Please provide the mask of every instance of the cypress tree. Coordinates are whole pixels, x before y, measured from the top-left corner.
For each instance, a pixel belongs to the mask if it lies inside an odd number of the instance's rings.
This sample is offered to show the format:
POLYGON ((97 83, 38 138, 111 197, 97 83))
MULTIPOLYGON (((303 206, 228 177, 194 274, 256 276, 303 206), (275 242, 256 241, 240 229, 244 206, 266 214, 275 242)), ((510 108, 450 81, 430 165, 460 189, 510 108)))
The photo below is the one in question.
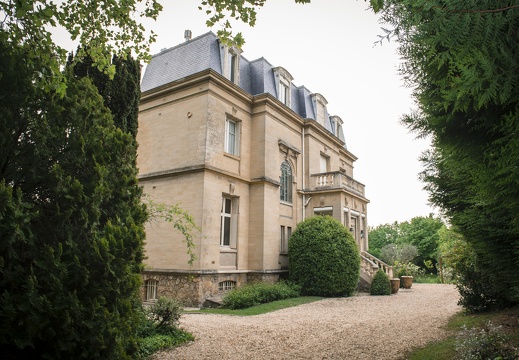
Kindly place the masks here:
POLYGON ((134 309, 140 284, 146 211, 140 200, 141 192, 137 182, 135 143, 133 137, 115 126, 110 112, 89 79, 77 79, 66 73, 67 92, 64 97, 36 88, 32 75, 48 71, 37 59, 29 57, 31 49, 14 46, 6 41, 0 32, 0 176, 0 343, 3 359, 128 359, 136 349, 135 330, 138 321, 134 309))
POLYGON ((71 52, 68 59, 67 66, 73 68, 74 75, 79 78, 84 77, 90 78, 93 83, 97 88, 99 93, 103 98, 105 106, 109 108, 112 114, 114 120, 114 124, 125 132, 130 133, 135 138, 137 133, 138 123, 138 107, 140 99, 140 63, 129 55, 125 58, 114 55, 112 59, 112 64, 115 68, 115 73, 112 80, 106 72, 103 72, 93 65, 92 59, 86 55, 77 60, 71 52))
POLYGON ((492 296, 480 298, 489 305, 480 304, 482 309, 504 306, 519 302, 519 158, 519 89, 516 85, 519 81, 519 48, 516 43, 519 29, 519 8, 508 1, 470 0, 457 2, 436 0, 426 2, 386 0, 381 19, 393 27, 389 32, 397 37, 400 54, 403 60, 401 71, 405 79, 412 88, 419 109, 403 118, 404 124, 421 136, 429 136, 432 141, 432 150, 422 156, 426 169, 422 175, 432 203, 439 206, 472 246, 476 254, 478 270, 487 274, 478 289, 492 288, 492 296))

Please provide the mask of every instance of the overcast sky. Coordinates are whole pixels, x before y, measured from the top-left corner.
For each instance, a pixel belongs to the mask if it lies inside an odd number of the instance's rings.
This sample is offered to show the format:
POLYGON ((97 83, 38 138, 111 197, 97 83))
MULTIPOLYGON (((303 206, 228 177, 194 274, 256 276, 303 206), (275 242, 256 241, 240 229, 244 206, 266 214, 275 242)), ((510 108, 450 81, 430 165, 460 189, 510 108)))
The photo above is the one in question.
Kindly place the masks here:
MULTIPOLYGON (((252 28, 233 22, 233 28, 242 32, 246 40, 242 55, 250 61, 262 56, 275 66, 282 66, 290 72, 297 86, 304 85, 311 91, 322 94, 327 100, 329 114, 342 117, 348 150, 358 157, 354 170, 354 178, 366 185, 366 195, 370 202, 368 206, 368 222, 370 226, 397 221, 405 221, 417 216, 425 216, 434 211, 428 204, 427 195, 418 179, 418 173, 423 169, 417 157, 429 146, 426 140, 417 140, 399 122, 402 115, 414 108, 409 89, 405 88, 397 72, 399 59, 395 52, 396 44, 373 45, 382 32, 377 16, 367 9, 367 4, 362 0, 313 0, 310 4, 300 5, 291 0, 268 0, 264 8, 259 10, 256 26, 252 28)), ((215 33, 219 28, 208 29, 205 24, 206 14, 197 8, 199 1, 172 0, 163 2, 164 9, 156 23, 148 23, 147 27, 159 35, 152 49, 152 54, 184 42, 184 30, 191 29, 194 38, 212 29, 215 33)))
MULTIPOLYGON (((428 142, 416 139, 398 122, 403 114, 409 112, 413 107, 409 89, 405 88, 397 72, 399 59, 395 52, 396 44, 385 42, 382 46, 373 44, 383 32, 375 14, 368 10, 364 0, 313 0, 310 4, 300 5, 291 0, 268 0, 264 8, 258 11, 256 27, 251 28, 240 23, 233 23, 234 31, 242 31, 246 41, 242 55, 251 61, 262 56, 275 66, 282 66, 290 72, 297 86, 303 85, 313 92, 322 94, 327 100, 329 113, 343 119, 347 148, 359 158, 354 165, 354 178, 366 185, 366 195, 370 202, 368 206, 368 222, 370 226, 408 220, 416 216, 425 216, 434 211, 428 204, 427 195, 418 179, 418 174, 422 168, 418 158, 428 146, 428 142)), ((157 21, 145 23, 146 27, 158 34, 157 42, 152 45, 152 54, 184 42, 184 30, 190 29, 194 38, 211 30, 216 33, 218 26, 210 29, 205 25, 207 17, 203 11, 198 10, 198 4, 202 1, 162 0, 164 8, 157 21)))

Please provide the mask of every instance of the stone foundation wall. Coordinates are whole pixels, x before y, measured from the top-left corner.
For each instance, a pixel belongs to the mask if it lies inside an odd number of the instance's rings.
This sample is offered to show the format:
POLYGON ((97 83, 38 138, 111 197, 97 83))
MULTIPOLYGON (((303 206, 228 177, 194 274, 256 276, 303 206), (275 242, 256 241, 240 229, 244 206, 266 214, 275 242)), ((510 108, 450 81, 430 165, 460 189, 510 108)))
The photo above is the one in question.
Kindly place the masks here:
POLYGON ((209 274, 189 273, 163 272, 150 270, 146 270, 142 275, 143 279, 143 285, 141 288, 141 300, 145 300, 145 282, 150 279, 158 281, 157 290, 157 297, 167 297, 179 300, 184 306, 191 307, 200 307, 203 302, 209 297, 219 295, 219 284, 224 281, 233 281, 236 287, 240 287, 248 282, 264 282, 273 283, 279 280, 280 275, 276 273, 215 273, 209 274))

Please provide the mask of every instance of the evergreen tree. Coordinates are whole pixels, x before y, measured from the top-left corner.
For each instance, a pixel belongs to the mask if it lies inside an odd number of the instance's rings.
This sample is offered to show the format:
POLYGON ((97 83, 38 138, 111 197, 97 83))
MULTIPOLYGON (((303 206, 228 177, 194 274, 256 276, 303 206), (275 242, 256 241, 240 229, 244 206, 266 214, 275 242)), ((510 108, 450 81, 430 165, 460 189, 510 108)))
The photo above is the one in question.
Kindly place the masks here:
POLYGON ((105 106, 109 108, 113 116, 115 125, 125 132, 129 132, 135 138, 137 133, 138 123, 138 107, 140 99, 140 65, 138 61, 129 56, 125 58, 115 55, 112 57, 112 64, 115 68, 115 73, 112 78, 105 72, 99 70, 95 65, 91 57, 87 55, 88 51, 80 52, 80 47, 76 52, 85 54, 79 58, 74 59, 74 54, 70 54, 67 62, 67 66, 72 67, 74 75, 79 78, 84 77, 89 77, 97 88, 100 95, 103 97, 105 106))
POLYGON ((44 91, 33 80, 34 73, 45 73, 48 69, 31 56, 31 45, 13 46, 0 30, 0 185, 0 344, 3 359, 126 359, 137 349, 133 336, 137 320, 134 309, 140 284, 146 211, 140 201, 141 191, 137 183, 135 143, 131 135, 123 132, 114 125, 110 112, 89 79, 76 79, 66 73, 66 96, 44 91))
POLYGON ((389 33, 399 40, 399 52, 403 60, 401 71, 408 84, 413 87, 418 109, 402 119, 406 125, 421 136, 431 136, 433 149, 422 157, 426 167, 423 177, 432 202, 441 208, 476 252, 478 271, 485 274, 488 288, 493 288, 492 298, 499 298, 501 303, 492 303, 493 308, 519 302, 519 165, 519 86, 519 71, 519 48, 516 43, 519 26, 519 5, 515 1, 491 0, 443 1, 386 0, 380 18, 394 28, 389 33))

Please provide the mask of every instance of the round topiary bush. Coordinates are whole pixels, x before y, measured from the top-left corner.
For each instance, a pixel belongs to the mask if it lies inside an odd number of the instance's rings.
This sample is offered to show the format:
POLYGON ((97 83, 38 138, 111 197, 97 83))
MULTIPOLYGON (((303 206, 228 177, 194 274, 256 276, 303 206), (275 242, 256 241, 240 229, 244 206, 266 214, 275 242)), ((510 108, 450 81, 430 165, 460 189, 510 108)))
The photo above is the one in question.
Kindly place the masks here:
POLYGON ((385 272, 383 270, 379 269, 375 275, 372 282, 370 289, 370 294, 373 295, 390 295, 391 293, 391 282, 389 278, 385 272))
POLYGON ((352 295, 357 286, 360 269, 360 257, 358 248, 351 234, 340 222, 329 216, 315 216, 305 220, 299 224, 289 240, 289 249, 288 253, 289 263, 289 277, 291 281, 301 286, 301 294, 306 295, 332 297, 339 296, 352 295))

